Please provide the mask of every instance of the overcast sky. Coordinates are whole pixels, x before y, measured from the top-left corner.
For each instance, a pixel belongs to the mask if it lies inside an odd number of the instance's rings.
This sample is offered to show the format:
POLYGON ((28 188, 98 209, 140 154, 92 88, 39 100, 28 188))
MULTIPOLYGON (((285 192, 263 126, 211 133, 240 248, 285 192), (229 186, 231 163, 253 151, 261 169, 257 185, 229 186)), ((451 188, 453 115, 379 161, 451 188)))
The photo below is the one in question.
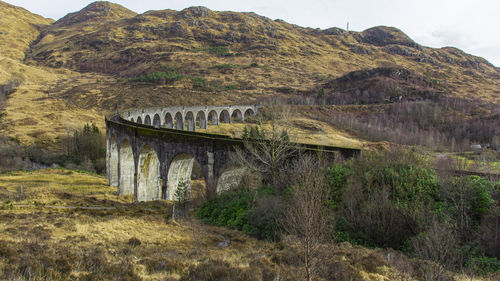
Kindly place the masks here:
MULTIPOLYGON (((139 13, 151 10, 171 9, 180 10, 190 6, 204 6, 217 11, 238 11, 253 12, 274 19, 281 19, 294 24, 307 27, 319 28, 340 27, 345 29, 348 21, 350 30, 360 31, 378 25, 394 26, 400 29, 420 44, 432 47, 454 46, 472 54, 484 57, 496 66, 500 66, 500 0, 345 0, 217 0, 194 1, 180 0, 172 1, 150 0, 118 0, 111 1, 139 13)), ((94 1, 82 0, 2 0, 9 3, 26 8, 32 12, 49 18, 58 19, 68 13, 77 11, 94 1)))

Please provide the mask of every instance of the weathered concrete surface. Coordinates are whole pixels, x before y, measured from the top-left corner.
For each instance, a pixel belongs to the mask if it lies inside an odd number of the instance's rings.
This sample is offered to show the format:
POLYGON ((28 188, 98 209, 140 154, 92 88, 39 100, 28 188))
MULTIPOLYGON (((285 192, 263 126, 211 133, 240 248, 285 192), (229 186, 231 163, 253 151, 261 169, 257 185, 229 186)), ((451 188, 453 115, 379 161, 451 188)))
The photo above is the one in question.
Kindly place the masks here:
POLYGON ((118 172, 118 158, 119 160, 118 149, 116 139, 117 138, 113 135, 111 138, 109 148, 110 146, 110 181, 110 185, 113 186, 118 186, 118 181, 119 177, 118 172))
MULTIPOLYGON (((197 177, 216 183, 218 192, 240 184, 243 171, 228 166, 230 156, 236 146, 243 147, 243 140, 222 135, 193 132, 194 128, 219 124, 219 122, 231 122, 231 120, 243 120, 259 108, 255 106, 227 107, 208 107, 182 107, 166 109, 148 109, 132 111, 125 111, 106 120, 107 136, 107 160, 106 164, 108 180, 117 185, 119 195, 134 194, 134 201, 146 201, 162 199, 174 199, 174 193, 181 180, 187 182, 189 187, 193 172, 198 171, 197 177), (151 126, 132 121, 152 120, 151 126), (158 129, 158 117, 161 121, 161 125, 158 129), (189 130, 183 130, 186 123, 189 130)), ((348 158, 360 150, 325 146, 300 144, 302 148, 311 152, 332 155, 339 153, 348 158)))
POLYGON ((135 171, 134 158, 132 148, 128 139, 124 139, 121 144, 120 151, 120 169, 119 186, 118 184, 119 189, 118 194, 123 195, 134 195, 134 175, 135 171))
POLYGON ((190 190, 190 181, 194 163, 196 161, 194 157, 186 153, 182 153, 176 156, 175 156, 170 165, 168 172, 168 178, 166 196, 166 200, 175 200, 175 192, 180 182, 185 182, 188 186, 188 190, 190 190))
POLYGON ((157 155, 154 149, 151 146, 147 145, 143 147, 139 156, 138 164, 137 187, 137 201, 148 201, 159 200, 161 195, 160 170, 160 163, 157 155))
POLYGON ((216 188, 216 192, 218 193, 229 190, 232 188, 238 187, 241 183, 246 170, 245 168, 237 167, 229 167, 223 172, 221 174, 218 180, 216 188))

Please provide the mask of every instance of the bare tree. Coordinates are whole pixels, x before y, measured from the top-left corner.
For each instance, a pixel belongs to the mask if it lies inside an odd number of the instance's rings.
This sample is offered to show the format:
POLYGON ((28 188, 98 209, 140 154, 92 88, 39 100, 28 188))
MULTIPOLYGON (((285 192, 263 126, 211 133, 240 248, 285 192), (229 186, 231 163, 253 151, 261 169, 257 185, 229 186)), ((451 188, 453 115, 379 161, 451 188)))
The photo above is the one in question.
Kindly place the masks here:
POLYGON ((320 255, 319 251, 322 242, 326 240, 329 226, 334 225, 330 222, 325 203, 327 190, 326 186, 327 182, 317 159, 309 155, 305 155, 294 161, 292 172, 290 177, 291 189, 291 197, 281 223, 285 231, 299 242, 300 254, 304 267, 306 280, 311 280, 317 267, 320 255))
POLYGON ((270 100, 260 114, 259 125, 250 129, 250 132, 246 129, 243 136, 244 142, 244 149, 236 148, 236 153, 232 156, 234 162, 249 169, 250 172, 257 172, 262 174, 269 179, 270 183, 276 186, 279 186, 279 175, 285 172, 287 167, 286 162, 298 149, 292 147, 290 140, 289 127, 291 113, 290 106, 282 104, 279 99, 275 98, 270 100), (265 124, 269 124, 269 130, 265 129, 265 124))
POLYGON ((412 244, 416 257, 426 260, 431 260, 447 267, 449 267, 456 264, 460 258, 459 253, 456 249, 457 241, 455 237, 455 234, 451 228, 445 224, 440 222, 436 219, 433 219, 429 227, 426 232, 412 239, 412 244))

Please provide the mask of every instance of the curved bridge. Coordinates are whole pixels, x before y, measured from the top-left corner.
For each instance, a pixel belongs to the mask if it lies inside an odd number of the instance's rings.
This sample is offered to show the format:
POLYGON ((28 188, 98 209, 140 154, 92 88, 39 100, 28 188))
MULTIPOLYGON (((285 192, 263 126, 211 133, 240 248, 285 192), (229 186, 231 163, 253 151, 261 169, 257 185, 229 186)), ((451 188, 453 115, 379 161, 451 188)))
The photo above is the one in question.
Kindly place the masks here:
POLYGON ((218 125, 219 123, 243 122, 248 117, 256 114, 258 106, 254 105, 247 105, 245 106, 203 106, 181 107, 154 108, 134 110, 130 110, 123 113, 122 117, 133 122, 147 125, 151 125, 157 128, 163 127, 168 128, 173 128, 182 130, 195 131, 196 127, 206 129, 208 125, 218 125))
MULTIPOLYGON (((247 117, 256 114, 258 106, 206 106, 204 107, 179 107, 143 109, 126 111, 106 119, 107 147, 106 162, 107 174, 110 185, 118 187, 118 195, 132 195, 135 201, 147 201, 163 199, 173 200, 175 191, 180 182, 186 183, 191 197, 204 197, 206 185, 214 186, 217 192, 239 184, 242 179, 242 168, 232 167, 229 162, 229 155, 233 153, 236 146, 243 147, 243 140, 223 135, 195 132, 195 128, 205 128, 209 125, 217 125, 221 122, 243 122, 247 117), (203 117, 209 116, 210 123, 203 117)), ((361 150, 356 149, 304 144, 295 144, 307 150, 332 155, 339 153, 349 158, 361 150)))

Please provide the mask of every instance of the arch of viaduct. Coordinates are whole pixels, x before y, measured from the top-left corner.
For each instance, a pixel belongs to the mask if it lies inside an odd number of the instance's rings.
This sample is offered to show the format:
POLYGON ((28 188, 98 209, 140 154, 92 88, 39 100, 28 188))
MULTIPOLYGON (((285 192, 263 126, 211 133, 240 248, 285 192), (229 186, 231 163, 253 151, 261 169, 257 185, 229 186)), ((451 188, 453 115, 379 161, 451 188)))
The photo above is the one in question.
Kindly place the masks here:
MULTIPOLYGON (((110 185, 118 187, 118 195, 132 195, 135 201, 148 201, 164 199, 173 200, 175 191, 180 181, 187 182, 190 191, 190 181, 192 173, 199 173, 208 182, 215 183, 219 191, 241 183, 241 169, 229 166, 229 157, 236 147, 243 146, 243 140, 224 135, 195 132, 196 128, 205 128, 209 125, 207 119, 195 118, 204 114, 209 117, 211 113, 213 117, 212 125, 217 125, 221 119, 228 122, 241 121, 257 112, 258 106, 206 106, 202 107, 181 107, 128 110, 106 119, 107 146, 106 161, 107 175, 110 185), (178 122, 169 123, 168 115, 173 116, 180 116, 178 122), (155 116, 160 117, 160 122, 143 123, 146 119, 150 120, 159 119, 155 116), (175 126, 182 122, 183 126, 175 126)), ((311 145, 300 145, 306 150, 332 154, 340 153, 345 157, 351 157, 360 150, 327 146, 311 145)))
POLYGON ((133 122, 152 126, 158 128, 173 128, 181 130, 195 131, 197 127, 205 130, 210 125, 217 125, 220 123, 243 122, 246 118, 255 114, 259 107, 255 105, 247 105, 237 106, 216 106, 168 107, 131 110, 122 113, 122 117, 133 122))

